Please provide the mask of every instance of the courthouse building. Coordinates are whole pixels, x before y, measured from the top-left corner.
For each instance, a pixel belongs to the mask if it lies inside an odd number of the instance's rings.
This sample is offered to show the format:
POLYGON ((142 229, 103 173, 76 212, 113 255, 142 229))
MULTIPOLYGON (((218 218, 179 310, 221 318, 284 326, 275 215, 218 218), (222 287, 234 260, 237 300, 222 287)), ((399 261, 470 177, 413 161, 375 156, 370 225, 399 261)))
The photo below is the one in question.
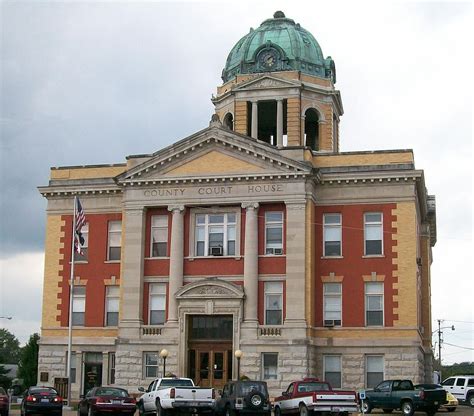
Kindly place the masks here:
POLYGON ((123 386, 133 392, 162 373, 161 349, 169 350, 165 368, 176 375, 192 377, 198 385, 220 387, 237 373, 236 351, 241 349, 240 374, 267 381, 273 395, 293 380, 310 375, 328 380, 337 388, 363 388, 386 378, 403 377, 418 382, 430 381, 432 370, 430 296, 430 268, 436 236, 435 197, 427 193, 423 171, 416 169, 412 150, 340 152, 339 125, 343 110, 340 92, 335 88, 336 74, 334 60, 324 57, 315 37, 280 11, 243 37, 230 52, 213 102, 215 109, 209 127, 153 153, 127 156, 123 164, 57 167, 51 169, 49 184, 38 189, 48 202, 47 209, 43 309, 39 361, 39 383, 53 385, 66 375, 73 198, 79 196, 86 215, 84 255, 76 259, 74 272, 72 362, 73 399, 94 384, 123 386))

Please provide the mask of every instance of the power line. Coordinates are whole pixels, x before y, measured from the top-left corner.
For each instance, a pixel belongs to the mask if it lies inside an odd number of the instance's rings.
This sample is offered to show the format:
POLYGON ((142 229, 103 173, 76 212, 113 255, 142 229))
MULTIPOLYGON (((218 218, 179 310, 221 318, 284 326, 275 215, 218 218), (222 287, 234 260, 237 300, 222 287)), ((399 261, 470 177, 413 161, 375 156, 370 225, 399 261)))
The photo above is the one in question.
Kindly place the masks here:
POLYGON ((469 350, 474 350, 474 348, 470 347, 461 346, 452 344, 446 342, 442 342, 446 345, 449 345, 450 346, 464 349, 469 350))

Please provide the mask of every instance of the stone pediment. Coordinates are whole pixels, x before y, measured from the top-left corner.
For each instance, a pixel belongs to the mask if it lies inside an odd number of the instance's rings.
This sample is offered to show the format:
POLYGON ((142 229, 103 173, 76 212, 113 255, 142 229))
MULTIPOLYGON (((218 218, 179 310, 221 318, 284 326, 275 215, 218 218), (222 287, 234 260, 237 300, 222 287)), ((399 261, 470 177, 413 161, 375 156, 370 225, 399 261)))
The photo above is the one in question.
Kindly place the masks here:
POLYGON ((283 177, 306 175, 311 172, 311 166, 281 155, 278 149, 265 143, 237 134, 223 128, 211 127, 147 157, 146 160, 116 178, 118 183, 123 185, 146 184, 158 182, 171 183, 178 181, 213 180, 229 178, 270 176, 283 177))
POLYGON ((282 88, 292 88, 301 86, 301 83, 271 76, 263 75, 264 76, 243 83, 233 89, 234 91, 245 90, 263 89, 282 88))
POLYGON ((186 285, 176 293, 176 299, 182 299, 197 298, 201 299, 210 298, 227 298, 240 299, 244 297, 244 293, 241 287, 225 281, 213 278, 215 279, 207 279, 186 285))

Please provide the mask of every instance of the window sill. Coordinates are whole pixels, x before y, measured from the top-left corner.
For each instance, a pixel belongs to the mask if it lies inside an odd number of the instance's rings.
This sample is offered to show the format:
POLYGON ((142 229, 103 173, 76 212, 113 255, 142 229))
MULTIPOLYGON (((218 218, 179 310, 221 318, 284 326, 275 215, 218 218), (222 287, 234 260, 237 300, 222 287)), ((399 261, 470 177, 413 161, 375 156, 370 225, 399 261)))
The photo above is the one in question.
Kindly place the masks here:
POLYGON ((383 254, 376 254, 372 255, 363 255, 362 258, 383 258, 386 256, 383 254))
POLYGON ((160 257, 145 257, 145 260, 168 260, 171 258, 168 256, 164 256, 160 257))
POLYGON ((103 262, 105 263, 103 264, 120 264, 121 262, 121 260, 107 260, 103 262))
POLYGON ((345 257, 341 256, 322 256, 321 259, 342 259, 345 257))
MULTIPOLYGON (((74 264, 87 264, 89 263, 88 260, 74 260, 74 264)), ((71 262, 68 263, 71 264, 71 262)))
POLYGON ((207 259, 205 260, 214 259, 230 259, 241 260, 242 258, 242 256, 188 256, 190 257, 185 257, 185 260, 193 261, 196 260, 202 260, 207 259))
POLYGON ((272 254, 268 254, 260 255, 257 257, 270 258, 282 258, 286 257, 286 252, 285 254, 278 255, 272 254))

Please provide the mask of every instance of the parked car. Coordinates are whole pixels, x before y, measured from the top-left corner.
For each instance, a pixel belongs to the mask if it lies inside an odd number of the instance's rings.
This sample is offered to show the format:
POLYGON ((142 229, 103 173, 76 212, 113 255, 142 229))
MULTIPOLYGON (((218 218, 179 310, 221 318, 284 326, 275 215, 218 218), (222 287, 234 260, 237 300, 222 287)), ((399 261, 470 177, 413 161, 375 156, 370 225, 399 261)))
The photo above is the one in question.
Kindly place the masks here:
POLYGON ((296 413, 302 416, 308 415, 312 413, 348 414, 349 413, 358 412, 358 408, 357 395, 355 391, 332 390, 330 383, 313 378, 305 378, 305 379, 291 383, 288 387, 286 391, 282 392, 282 396, 275 398, 274 407, 275 416, 279 416, 285 414, 296 413))
POLYGON ((78 406, 78 416, 97 416, 103 414, 118 414, 132 416, 136 410, 136 399, 130 396, 127 390, 121 388, 109 387, 94 387, 84 396, 82 396, 78 406))
POLYGON ((472 407, 474 407, 474 375, 460 375, 450 377, 441 383, 443 387, 446 391, 450 393, 457 398, 459 402, 466 402, 472 407))
POLYGON ((20 408, 21 416, 26 416, 30 414, 46 413, 50 414, 52 413, 58 416, 62 416, 63 401, 62 398, 54 388, 50 387, 32 386, 25 392, 20 408))
POLYGON ((0 388, 0 415, 3 416, 8 416, 9 412, 9 397, 6 392, 1 386, 0 388))
POLYGON ((370 413, 372 409, 378 408, 383 410, 385 413, 389 413, 395 409, 400 409, 405 416, 412 416, 415 411, 425 411, 429 416, 433 416, 441 405, 446 404, 446 392, 438 388, 433 389, 415 388, 410 380, 385 380, 378 385, 372 390, 365 390, 366 399, 362 403, 364 413, 370 413))
POLYGON ((215 392, 213 388, 203 388, 195 386, 192 379, 186 378, 169 377, 167 378, 157 378, 149 385, 146 391, 140 386, 138 390, 145 393, 140 398, 137 405, 141 416, 150 413, 157 416, 162 416, 169 415, 175 412, 191 413, 196 414, 209 413, 213 413, 215 409, 215 392))
MULTIPOLYGON (((457 406, 458 406, 458 401, 451 393, 447 392, 446 395, 446 400, 448 401, 439 408, 445 409, 450 412, 451 412, 455 411, 457 406)), ((427 390, 438 389, 442 389, 444 390, 443 386, 439 384, 418 384, 420 385, 415 385, 414 388, 420 390, 420 389, 427 390)))
POLYGON ((230 381, 225 384, 220 397, 216 403, 216 413, 227 416, 239 414, 260 415, 271 416, 271 406, 266 382, 260 381, 240 380, 242 381, 230 381))

